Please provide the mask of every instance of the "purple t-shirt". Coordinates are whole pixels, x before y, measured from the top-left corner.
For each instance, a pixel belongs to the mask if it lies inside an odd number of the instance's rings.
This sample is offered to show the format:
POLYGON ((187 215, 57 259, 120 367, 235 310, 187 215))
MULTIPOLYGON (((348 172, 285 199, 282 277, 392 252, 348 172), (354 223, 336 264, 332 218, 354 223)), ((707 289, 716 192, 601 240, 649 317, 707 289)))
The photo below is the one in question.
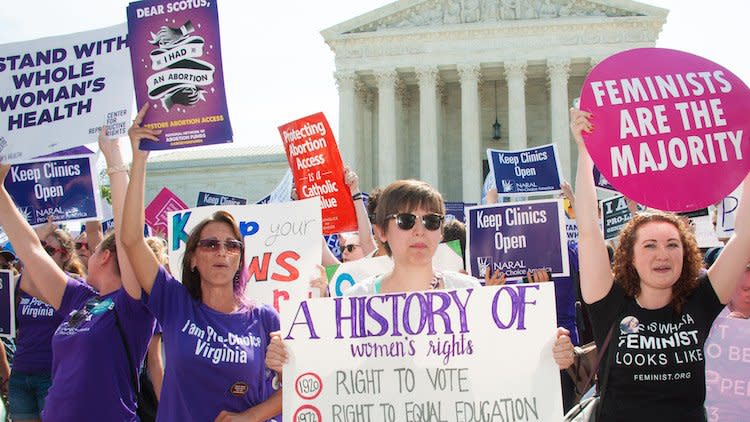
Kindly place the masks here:
MULTIPOLYGON (((264 305, 248 308, 229 314, 219 312, 192 298, 186 288, 160 267, 150 295, 144 298, 149 308, 162 326, 165 355, 165 375, 156 421, 213 421, 221 411, 242 412, 267 400, 275 391, 274 373, 265 367, 265 355, 271 332, 280 330, 279 316, 271 307, 264 305)), ((281 421, 280 415, 269 420, 281 421)))
MULTIPOLYGON (((42 301, 29 295, 22 290, 16 288, 19 299, 16 315, 17 322, 16 349, 13 365, 13 369, 20 372, 34 374, 43 374, 51 372, 52 360, 52 347, 51 343, 52 335, 63 320, 64 314, 55 311, 53 307, 42 301)), ((22 278, 19 277, 17 287, 21 285, 22 278)))
POLYGON ((100 298, 90 286, 75 279, 68 279, 59 311, 66 318, 53 335, 52 385, 49 390, 42 416, 44 422, 65 421, 136 421, 135 411, 136 407, 133 379, 144 357, 154 326, 154 318, 140 300, 132 299, 123 288, 100 298), (131 367, 123 342, 123 337, 117 327, 115 313, 119 320, 133 363, 131 367))

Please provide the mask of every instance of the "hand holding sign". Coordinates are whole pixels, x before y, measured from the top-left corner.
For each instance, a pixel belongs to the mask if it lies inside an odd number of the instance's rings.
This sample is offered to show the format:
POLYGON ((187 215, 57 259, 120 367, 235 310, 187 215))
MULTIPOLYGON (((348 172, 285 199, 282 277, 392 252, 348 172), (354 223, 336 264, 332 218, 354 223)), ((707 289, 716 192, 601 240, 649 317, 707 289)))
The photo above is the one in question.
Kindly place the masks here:
POLYGON ((134 159, 137 157, 145 160, 148 156, 148 151, 144 151, 140 149, 140 143, 141 139, 148 139, 153 141, 157 141, 159 140, 158 136, 162 133, 162 129, 152 129, 140 126, 147 112, 150 107, 150 103, 145 103, 139 111, 128 131, 128 135, 130 139, 134 159))

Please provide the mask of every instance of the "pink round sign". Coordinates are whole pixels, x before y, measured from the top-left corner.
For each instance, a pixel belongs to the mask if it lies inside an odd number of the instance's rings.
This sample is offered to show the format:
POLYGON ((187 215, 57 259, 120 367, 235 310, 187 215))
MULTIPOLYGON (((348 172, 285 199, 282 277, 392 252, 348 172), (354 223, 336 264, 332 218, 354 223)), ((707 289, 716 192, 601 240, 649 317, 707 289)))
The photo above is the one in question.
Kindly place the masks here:
POLYGON ((626 196, 640 203, 656 209, 679 212, 700 209, 717 202, 729 194, 750 170, 750 90, 738 77, 720 65, 701 57, 680 51, 655 48, 641 48, 618 53, 601 62, 589 73, 582 88, 580 109, 593 113, 593 132, 584 136, 586 146, 596 166, 611 185, 626 196))

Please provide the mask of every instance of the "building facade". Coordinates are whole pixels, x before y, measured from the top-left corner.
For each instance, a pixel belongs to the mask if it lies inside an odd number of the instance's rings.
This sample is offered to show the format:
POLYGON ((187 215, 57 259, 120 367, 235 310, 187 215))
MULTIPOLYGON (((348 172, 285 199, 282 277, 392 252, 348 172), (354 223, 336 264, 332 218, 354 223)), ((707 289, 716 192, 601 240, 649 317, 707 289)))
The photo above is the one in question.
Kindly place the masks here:
POLYGON ((479 202, 486 165, 486 149, 518 149, 557 142, 564 176, 570 181, 576 164, 576 147, 569 134, 568 111, 573 99, 578 97, 586 74, 601 60, 619 51, 642 47, 653 47, 666 19, 667 10, 628 0, 400 0, 322 31, 323 37, 335 54, 335 77, 340 96, 338 142, 343 158, 358 171, 363 189, 384 185, 401 178, 419 178, 432 184, 450 201, 479 202), (501 125, 500 140, 494 140, 492 125, 497 119, 501 125))

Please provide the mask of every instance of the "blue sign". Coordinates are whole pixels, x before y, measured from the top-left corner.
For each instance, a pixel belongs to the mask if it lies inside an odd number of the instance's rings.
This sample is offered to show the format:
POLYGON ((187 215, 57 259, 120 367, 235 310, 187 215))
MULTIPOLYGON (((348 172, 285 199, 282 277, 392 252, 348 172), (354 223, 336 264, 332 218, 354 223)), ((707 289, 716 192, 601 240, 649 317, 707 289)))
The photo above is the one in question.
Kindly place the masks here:
POLYGON ((246 205, 248 199, 213 193, 205 192, 199 192, 196 206, 201 207, 201 206, 218 205, 246 205))
POLYGON ((64 158, 15 164, 11 168, 4 184, 21 213, 32 226, 46 223, 49 216, 55 221, 70 221, 99 219, 100 199, 97 177, 92 177, 93 156, 76 156, 64 158))
POLYGON ((542 146, 515 151, 505 151, 488 149, 487 154, 495 179, 495 183, 499 195, 514 196, 526 196, 532 194, 548 194, 562 191, 560 185, 562 179, 556 145, 551 144, 542 146))
POLYGON ((11 270, 0 270, 0 337, 6 337, 10 338, 15 336, 15 298, 13 282, 13 276, 11 270))
POLYGON ((486 272, 498 270, 503 271, 508 279, 520 278, 526 275, 527 271, 544 270, 551 272, 553 276, 568 276, 570 271, 565 230, 565 218, 561 200, 539 200, 471 207, 466 209, 467 213, 467 268, 474 277, 483 278, 486 272))
POLYGON ((607 180, 599 171, 594 165, 593 169, 593 173, 595 185, 598 188, 613 192, 618 192, 607 180))
POLYGON ((450 219, 453 218, 463 223, 466 223, 465 208, 468 207, 478 205, 474 203, 452 202, 445 202, 446 214, 446 219, 450 219))

